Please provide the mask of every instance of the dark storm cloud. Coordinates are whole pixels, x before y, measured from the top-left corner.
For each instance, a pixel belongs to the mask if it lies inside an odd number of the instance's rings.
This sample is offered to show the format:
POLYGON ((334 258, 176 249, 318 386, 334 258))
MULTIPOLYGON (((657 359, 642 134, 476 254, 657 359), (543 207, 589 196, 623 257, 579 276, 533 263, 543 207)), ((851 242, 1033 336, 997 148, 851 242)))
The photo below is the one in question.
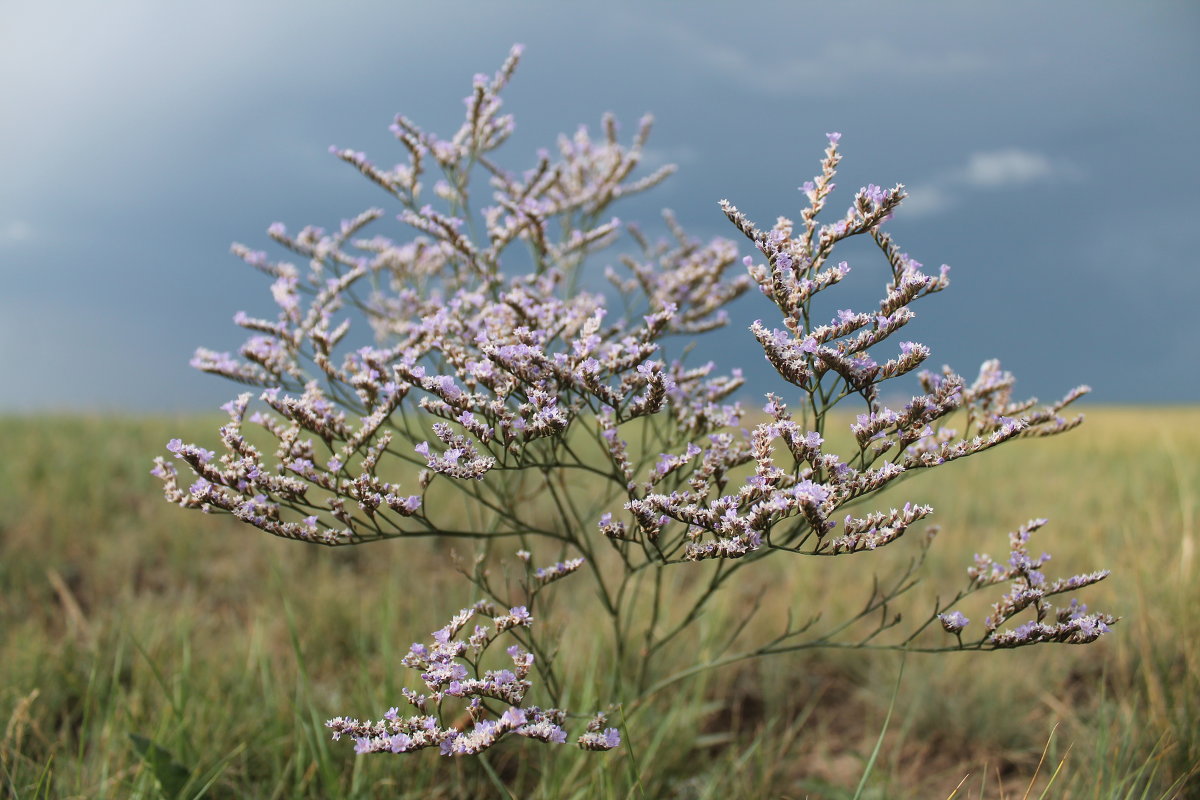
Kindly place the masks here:
MULTIPOLYGON (((890 227, 917 260, 954 265, 952 290, 920 307, 914 334, 964 373, 994 354, 1017 372, 1022 390, 1047 397, 1086 380, 1105 401, 1195 401, 1200 394, 1192 310, 1200 287, 1189 241, 1200 203, 1195 200, 1200 16, 1193 4, 1011 3, 991 8, 941 3, 739 3, 608 3, 580 6, 556 2, 163 4, 143 2, 29 4, 4 10, 0 30, 0 263, 0 408, 212 409, 233 391, 220 380, 192 373, 185 364, 195 345, 233 350, 242 338, 229 321, 235 311, 269 312, 265 282, 225 253, 232 239, 261 248, 269 222, 329 225, 386 199, 325 152, 330 143, 365 150, 383 164, 400 157, 385 127, 397 110, 434 130, 453 130, 473 72, 494 70, 513 41, 527 43, 526 59, 506 99, 519 124, 507 164, 523 167, 538 146, 611 108, 630 129, 645 110, 658 117, 649 161, 680 163, 679 176, 620 213, 636 219, 669 205, 694 234, 734 236, 715 206, 725 196, 762 222, 799 212, 798 184, 814 172, 826 131, 841 130, 845 158, 836 210, 858 185, 906 183, 913 194, 890 227)), ((734 329, 712 353, 719 364, 761 360, 750 336, 734 329)), ((847 303, 871 303, 872 262, 864 251, 847 303)), ((766 310, 746 300, 746 322, 766 310)))

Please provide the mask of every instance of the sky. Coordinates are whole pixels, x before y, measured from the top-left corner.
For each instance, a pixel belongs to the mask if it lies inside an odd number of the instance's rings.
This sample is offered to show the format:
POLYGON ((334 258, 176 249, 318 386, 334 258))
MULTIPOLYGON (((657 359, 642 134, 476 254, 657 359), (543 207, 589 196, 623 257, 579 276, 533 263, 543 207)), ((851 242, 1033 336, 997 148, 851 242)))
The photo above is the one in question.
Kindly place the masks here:
MULTIPOLYGON (((527 49, 504 101, 518 128, 499 160, 512 169, 532 166, 537 149, 612 110, 630 132, 647 110, 657 118, 646 162, 679 164, 677 176, 614 214, 651 223, 669 207, 693 236, 741 238, 717 208, 724 197, 767 226, 780 214, 798 218, 803 198, 797 187, 816 172, 827 131, 843 132, 837 212, 861 185, 905 183, 912 194, 887 227, 905 251, 928 266, 952 265, 950 289, 919 303, 906 335, 932 347, 931 367, 946 363, 968 377, 992 356, 1017 375, 1019 393, 1050 400, 1085 382, 1100 403, 1194 403, 1200 400, 1195 232, 1200 216, 1200 165, 1195 148, 1200 119, 1200 4, 1189 2, 823 2, 685 2, 521 0, 165 3, 143 0, 0 3, 0 412, 70 411, 175 412, 214 410, 239 388, 187 366, 196 346, 235 351, 245 336, 232 322, 234 313, 270 314, 268 280, 228 253, 233 241, 269 250, 268 224, 333 226, 389 199, 328 152, 330 144, 360 150, 382 165, 404 160, 387 127, 398 111, 434 132, 453 133, 474 73, 495 71, 514 42, 527 49)), ((720 366, 745 366, 753 390, 779 389, 746 325, 772 310, 756 297, 738 302, 732 328, 705 341, 702 350, 720 366)), ((867 248, 847 256, 860 283, 846 286, 846 305, 868 308, 885 279, 886 265, 867 248)))

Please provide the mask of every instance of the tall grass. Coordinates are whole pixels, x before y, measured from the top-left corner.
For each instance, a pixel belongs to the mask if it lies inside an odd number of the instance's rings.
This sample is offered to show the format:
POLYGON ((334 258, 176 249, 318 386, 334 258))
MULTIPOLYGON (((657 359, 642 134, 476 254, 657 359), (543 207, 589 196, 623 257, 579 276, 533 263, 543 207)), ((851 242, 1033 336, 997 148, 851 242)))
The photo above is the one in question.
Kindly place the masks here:
MULTIPOLYGON (((489 751, 489 760, 445 759, 430 752, 399 758, 356 758, 346 743, 330 743, 321 722, 337 713, 372 715, 392 704, 407 677, 399 661, 411 641, 440 626, 448 612, 475 600, 468 585, 446 567, 446 545, 428 539, 331 550, 273 539, 229 519, 183 513, 160 500, 147 461, 171 435, 202 442, 215 425, 207 419, 19 418, 0 421, 0 733, 0 794, 13 797, 148 798, 338 798, 597 797, 854 797, 888 712, 900 660, 896 654, 822 650, 745 664, 678 683, 648 709, 620 721, 628 746, 610 754, 588 754, 521 741, 489 751)), ((1200 646, 1195 529, 1200 468, 1200 409, 1097 410, 1083 429, 1062 438, 1016 444, 940 470, 943 483, 903 483, 894 497, 933 503, 942 532, 922 583, 899 610, 923 615, 938 588, 957 586, 974 551, 1005 552, 1006 532, 1033 515, 1052 521, 1038 536, 1066 571, 1110 567, 1115 574, 1090 592, 1095 605, 1125 617, 1113 635, 1093 646, 909 657, 893 714, 861 797, 1012 797, 1140 798, 1200 796, 1200 646)), ((917 543, 902 541, 875 555, 764 564, 702 624, 701 636, 673 654, 682 669, 761 596, 762 609, 747 627, 775 631, 791 609, 799 619, 823 608, 831 619, 865 601, 871 576, 913 556, 917 543)), ((569 708, 603 704, 587 604, 564 583, 555 619, 574 692, 569 708)))

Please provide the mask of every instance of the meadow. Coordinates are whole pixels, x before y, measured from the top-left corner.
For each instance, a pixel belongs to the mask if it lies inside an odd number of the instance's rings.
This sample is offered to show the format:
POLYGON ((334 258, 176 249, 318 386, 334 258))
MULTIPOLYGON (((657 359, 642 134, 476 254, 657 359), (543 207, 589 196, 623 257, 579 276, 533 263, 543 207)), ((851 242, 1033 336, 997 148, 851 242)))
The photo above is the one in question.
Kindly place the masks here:
MULTIPOLYGON (((866 772, 863 798, 1200 798, 1200 630, 1196 522, 1200 493, 1200 408, 1088 408, 1085 426, 1061 437, 1020 442, 956 463, 890 491, 933 506, 940 533, 919 584, 895 610, 923 615, 940 587, 958 587, 975 551, 1005 552, 1006 532, 1035 515, 1051 519, 1034 546, 1054 553, 1054 574, 1110 568, 1113 576, 1080 595, 1089 605, 1123 617, 1111 635, 1092 645, 905 657, 893 652, 814 650, 740 664, 678 683, 622 726, 625 744, 608 754, 506 741, 482 758, 447 759, 432 751, 401 757, 357 757, 348 742, 331 742, 322 722, 338 714, 377 715, 394 703, 407 676, 398 663, 413 638, 475 600, 470 586, 446 566, 448 544, 427 539, 331 549, 271 538, 232 519, 187 513, 164 502, 148 468, 169 437, 211 443, 216 418, 20 417, 0 421, 0 787, 11 798, 569 798, 852 798, 866 772)), ((789 610, 803 616, 819 608, 832 618, 863 604, 874 571, 884 575, 917 553, 919 537, 912 534, 883 551, 841 559, 771 559, 705 620, 697 640, 675 649, 680 668, 761 601, 751 626, 780 626, 789 610)), ((588 599, 562 586, 553 624, 561 626, 564 668, 579 693, 571 707, 594 706, 588 676, 600 656, 589 642, 588 599)))

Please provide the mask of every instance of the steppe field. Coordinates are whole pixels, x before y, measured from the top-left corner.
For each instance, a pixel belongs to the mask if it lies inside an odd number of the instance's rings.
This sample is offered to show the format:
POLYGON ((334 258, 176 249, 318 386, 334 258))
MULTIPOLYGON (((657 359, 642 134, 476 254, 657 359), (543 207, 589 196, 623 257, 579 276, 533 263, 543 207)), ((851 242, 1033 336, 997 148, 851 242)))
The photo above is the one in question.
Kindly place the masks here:
MULTIPOLYGON (((1052 552, 1051 577, 1111 568, 1109 579, 1079 594, 1087 605, 1122 617, 1111 633, 1095 644, 929 655, 867 650, 811 650, 736 665, 677 684, 652 706, 620 722, 625 743, 608 754, 508 740, 480 759, 448 759, 431 750, 404 756, 355 756, 351 742, 331 742, 322 722, 336 714, 378 718, 410 678, 398 662, 409 646, 476 598, 449 566, 449 544, 424 539, 331 549, 275 539, 231 519, 181 510, 164 502, 148 469, 171 436, 213 447, 217 418, 24 417, 0 419, 0 796, 12 798, 547 798, 1009 798, 1200 798, 1200 582, 1196 522, 1200 497, 1200 407, 1088 408, 1084 426, 1061 437, 1013 443, 903 483, 888 498, 931 503, 941 530, 918 584, 893 610, 922 616, 939 592, 954 593, 977 552, 1006 553, 1008 531, 1032 517, 1049 517, 1032 548, 1052 552)), ((763 598, 751 625, 768 631, 793 614, 833 619, 862 605, 875 574, 886 575, 918 552, 920 536, 911 534, 881 551, 835 559, 773 558, 756 567, 674 654, 681 668, 744 617, 744 605, 763 598)), ((562 584, 551 624, 561 626, 566 672, 579 688, 578 707, 597 707, 587 677, 604 654, 590 637, 587 587, 562 584)))

